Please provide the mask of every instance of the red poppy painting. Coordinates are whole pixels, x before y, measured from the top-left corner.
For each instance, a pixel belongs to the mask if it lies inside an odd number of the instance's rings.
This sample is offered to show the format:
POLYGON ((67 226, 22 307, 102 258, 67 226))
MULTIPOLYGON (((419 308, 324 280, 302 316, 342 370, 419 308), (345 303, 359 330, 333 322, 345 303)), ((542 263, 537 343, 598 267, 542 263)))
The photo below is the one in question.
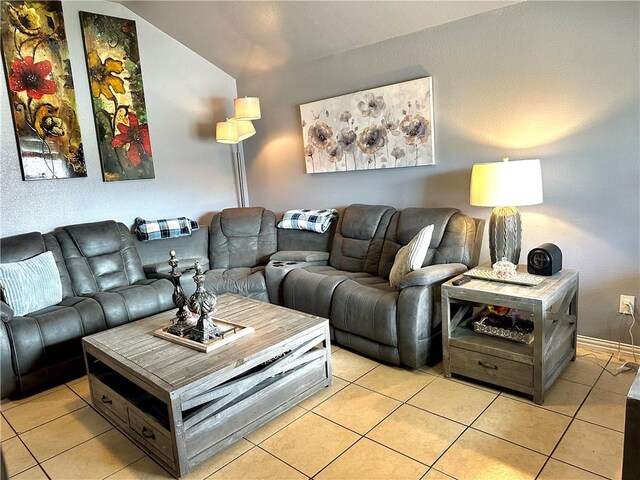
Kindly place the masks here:
POLYGON ((61 1, 44 2, 2 2, 2 19, 0 23, 2 42, 2 53, 9 91, 13 119, 24 180, 55 179, 87 176, 80 130, 77 118, 76 103, 63 18, 61 1))
POLYGON ((134 21, 85 12, 80 12, 93 109, 104 181, 148 179, 154 178, 154 171, 138 47, 136 26, 134 21))

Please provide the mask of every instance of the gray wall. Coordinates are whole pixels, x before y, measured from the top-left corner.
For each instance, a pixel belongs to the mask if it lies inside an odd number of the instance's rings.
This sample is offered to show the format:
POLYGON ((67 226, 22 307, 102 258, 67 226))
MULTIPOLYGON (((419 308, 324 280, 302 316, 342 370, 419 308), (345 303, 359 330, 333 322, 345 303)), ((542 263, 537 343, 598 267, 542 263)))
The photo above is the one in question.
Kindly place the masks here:
POLYGON ((224 119, 232 110, 232 98, 236 96, 235 80, 121 5, 109 2, 74 2, 62 2, 88 174, 88 178, 24 182, 21 176, 13 126, 10 115, 5 74, 3 70, 0 86, 1 123, 0 128, 1 151, 0 174, 0 235, 5 236, 30 231, 49 231, 61 225, 115 218, 131 226, 135 217, 152 218, 184 215, 207 222, 210 212, 237 205, 231 147, 215 143, 215 120, 224 119), (81 10, 106 14, 136 20, 156 179, 104 183, 102 179, 78 14, 81 10))
MULTIPOLYGON (((513 159, 540 158, 543 170, 544 204, 520 208, 523 218, 523 260, 530 249, 549 240, 563 249, 565 267, 580 269, 580 334, 614 340, 621 337, 618 294, 640 295, 639 24, 639 2, 527 2, 301 65, 292 65, 267 74, 238 79, 238 93, 260 96, 263 114, 259 134, 244 143, 252 203, 280 211, 290 208, 340 206, 356 202, 388 204, 399 208, 409 206, 455 206, 474 216, 488 218, 491 209, 470 207, 468 192, 471 166, 476 162, 496 161, 507 155, 513 159), (305 175, 298 104, 428 75, 433 76, 436 165, 432 167, 305 175)), ((485 236, 483 259, 488 260, 488 243, 485 236)))

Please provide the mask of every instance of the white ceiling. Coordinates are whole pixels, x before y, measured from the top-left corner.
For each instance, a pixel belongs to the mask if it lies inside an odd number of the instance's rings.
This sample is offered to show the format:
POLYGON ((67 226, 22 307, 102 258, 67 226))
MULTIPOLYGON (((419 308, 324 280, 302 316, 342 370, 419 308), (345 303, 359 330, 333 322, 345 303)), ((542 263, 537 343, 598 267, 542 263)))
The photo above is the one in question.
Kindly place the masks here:
POLYGON ((118 1, 235 78, 261 73, 289 63, 294 64, 317 59, 428 28, 516 3, 516 1, 144 1, 118 0, 118 1))

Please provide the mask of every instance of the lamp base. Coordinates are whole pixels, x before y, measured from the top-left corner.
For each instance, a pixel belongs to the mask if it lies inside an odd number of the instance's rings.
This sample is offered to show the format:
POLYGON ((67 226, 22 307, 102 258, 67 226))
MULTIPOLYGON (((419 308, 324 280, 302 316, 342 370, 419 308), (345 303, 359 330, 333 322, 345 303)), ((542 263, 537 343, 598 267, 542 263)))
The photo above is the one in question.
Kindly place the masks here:
POLYGON ((495 207, 492 212, 489 224, 489 237, 491 261, 492 265, 503 258, 517 266, 521 251, 521 236, 522 232, 521 223, 521 217, 516 207, 495 207))

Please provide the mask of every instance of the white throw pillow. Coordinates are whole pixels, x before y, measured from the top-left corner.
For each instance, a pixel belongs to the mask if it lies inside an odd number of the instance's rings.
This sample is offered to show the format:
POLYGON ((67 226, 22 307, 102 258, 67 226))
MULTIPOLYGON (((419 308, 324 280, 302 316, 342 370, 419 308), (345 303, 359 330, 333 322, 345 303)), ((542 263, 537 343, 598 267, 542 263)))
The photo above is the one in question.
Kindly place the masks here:
POLYGON ((414 270, 421 268, 426 257, 433 233, 434 225, 430 225, 420 230, 408 244, 400 249, 397 253, 392 267, 390 273, 389 279, 391 287, 397 287, 401 279, 408 273, 414 270))
POLYGON ((0 264, 0 284, 3 288, 6 302, 18 317, 59 303, 62 299, 62 287, 58 269, 52 252, 48 251, 23 261, 0 264))

